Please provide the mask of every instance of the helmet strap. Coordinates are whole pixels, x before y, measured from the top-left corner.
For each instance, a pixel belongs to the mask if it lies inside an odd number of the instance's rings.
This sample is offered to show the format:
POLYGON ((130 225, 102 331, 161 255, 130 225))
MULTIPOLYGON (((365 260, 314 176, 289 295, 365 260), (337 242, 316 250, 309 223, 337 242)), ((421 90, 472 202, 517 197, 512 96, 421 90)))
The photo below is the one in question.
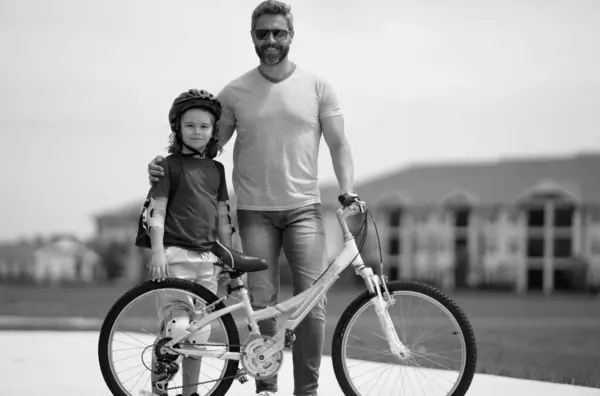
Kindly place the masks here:
POLYGON ((206 154, 205 155, 205 150, 204 150, 201 152, 194 148, 190 146, 183 142, 182 141, 182 145, 186 147, 188 150, 192 151, 193 154, 182 154, 185 155, 196 156, 196 155, 200 157, 200 158, 204 158, 206 154))

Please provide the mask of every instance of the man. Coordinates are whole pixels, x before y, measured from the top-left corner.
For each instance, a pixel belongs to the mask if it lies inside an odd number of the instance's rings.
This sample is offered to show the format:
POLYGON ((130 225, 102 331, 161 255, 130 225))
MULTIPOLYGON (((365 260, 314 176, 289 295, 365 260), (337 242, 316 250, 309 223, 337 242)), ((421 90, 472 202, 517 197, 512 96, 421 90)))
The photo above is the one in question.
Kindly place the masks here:
MULTIPOLYGON (((248 283, 253 309, 260 309, 278 302, 279 286, 279 257, 282 247, 291 268, 294 294, 298 294, 309 287, 324 271, 326 264, 325 237, 318 184, 318 154, 321 135, 329 148, 335 172, 342 194, 353 194, 353 162, 349 145, 344 132, 344 120, 336 94, 331 86, 321 78, 299 68, 287 58, 294 35, 292 8, 283 2, 268 0, 258 5, 252 15, 251 34, 260 65, 229 83, 218 96, 223 108, 219 129, 220 142, 225 145, 237 129, 237 137, 234 148, 233 186, 237 199, 237 219, 244 253, 266 259, 270 266, 267 270, 248 274, 248 283)), ((325 297, 307 316, 296 330, 296 339, 293 345, 294 394, 298 396, 316 395, 325 329, 325 297)), ((257 381, 256 392, 262 396, 274 395, 277 391, 277 376, 267 380, 257 381)), ((259 323, 262 334, 273 336, 276 331, 276 321, 271 319, 259 323)), ((158 157, 149 164, 150 180, 155 181, 161 170, 156 164, 162 158, 158 157)))

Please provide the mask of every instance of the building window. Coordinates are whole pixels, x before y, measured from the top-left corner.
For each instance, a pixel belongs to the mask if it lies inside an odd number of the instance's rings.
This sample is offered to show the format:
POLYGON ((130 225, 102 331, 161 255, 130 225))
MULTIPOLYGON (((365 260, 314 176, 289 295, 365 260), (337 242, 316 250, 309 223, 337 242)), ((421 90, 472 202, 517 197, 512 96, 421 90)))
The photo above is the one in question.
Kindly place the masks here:
POLYGON ((399 271, 397 266, 391 266, 389 269, 389 280, 393 281, 398 280, 399 280, 399 271))
POLYGON ((458 227, 467 227, 469 222, 469 209, 463 208, 455 210, 454 215, 455 213, 455 226, 458 227))
POLYGON ((527 256, 531 258, 540 258, 544 257, 544 237, 529 237, 527 245, 527 256))
POLYGON ((554 218, 554 227, 568 228, 572 227, 573 223, 573 218, 575 211, 575 207, 559 207, 555 209, 554 218))
POLYGON ((554 257, 559 258, 568 258, 572 256, 572 238, 568 237, 554 237, 554 247, 553 245, 554 252, 554 257))
POLYGON ((402 209, 400 208, 396 208, 389 211, 388 219, 388 223, 390 227, 398 227, 401 225, 402 215, 402 209))
POLYGON ((389 246, 388 253, 391 255, 396 256, 400 254, 401 246, 400 239, 397 237, 391 237, 389 241, 389 246))
POLYGON ((528 211, 527 219, 528 227, 544 227, 545 221, 545 211, 544 207, 540 207, 542 208, 532 208, 528 210, 528 211))

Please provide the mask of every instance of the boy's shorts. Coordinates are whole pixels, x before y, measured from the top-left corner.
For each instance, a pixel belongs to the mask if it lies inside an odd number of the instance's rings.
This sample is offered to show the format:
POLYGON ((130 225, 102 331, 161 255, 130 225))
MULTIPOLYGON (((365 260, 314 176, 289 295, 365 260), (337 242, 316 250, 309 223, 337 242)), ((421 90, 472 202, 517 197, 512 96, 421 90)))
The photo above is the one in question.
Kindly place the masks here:
MULTIPOLYGON (((217 278, 220 272, 220 267, 213 265, 219 259, 211 252, 205 252, 201 253, 177 247, 172 246, 165 249, 165 253, 167 260, 169 277, 192 280, 216 294, 218 287, 218 282, 217 278)), ((159 319, 163 324, 167 320, 180 317, 188 317, 194 320, 192 317, 196 307, 202 307, 204 304, 194 300, 190 295, 180 292, 172 290, 162 290, 157 293, 157 308, 159 319)))

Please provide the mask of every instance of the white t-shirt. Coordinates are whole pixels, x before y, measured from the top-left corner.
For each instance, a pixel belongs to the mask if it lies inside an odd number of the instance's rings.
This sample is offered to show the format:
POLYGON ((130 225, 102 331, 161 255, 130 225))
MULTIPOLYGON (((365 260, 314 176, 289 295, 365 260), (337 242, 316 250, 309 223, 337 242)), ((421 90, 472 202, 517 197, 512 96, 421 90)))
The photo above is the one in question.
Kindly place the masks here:
POLYGON ((237 200, 237 208, 248 210, 288 210, 320 202, 320 194, 318 186, 318 160, 319 146, 322 134, 320 119, 342 114, 336 93, 324 79, 296 67, 290 76, 278 82, 270 79, 255 68, 229 83, 217 96, 224 107, 220 123, 236 126, 237 136, 234 148, 232 181, 237 200))

